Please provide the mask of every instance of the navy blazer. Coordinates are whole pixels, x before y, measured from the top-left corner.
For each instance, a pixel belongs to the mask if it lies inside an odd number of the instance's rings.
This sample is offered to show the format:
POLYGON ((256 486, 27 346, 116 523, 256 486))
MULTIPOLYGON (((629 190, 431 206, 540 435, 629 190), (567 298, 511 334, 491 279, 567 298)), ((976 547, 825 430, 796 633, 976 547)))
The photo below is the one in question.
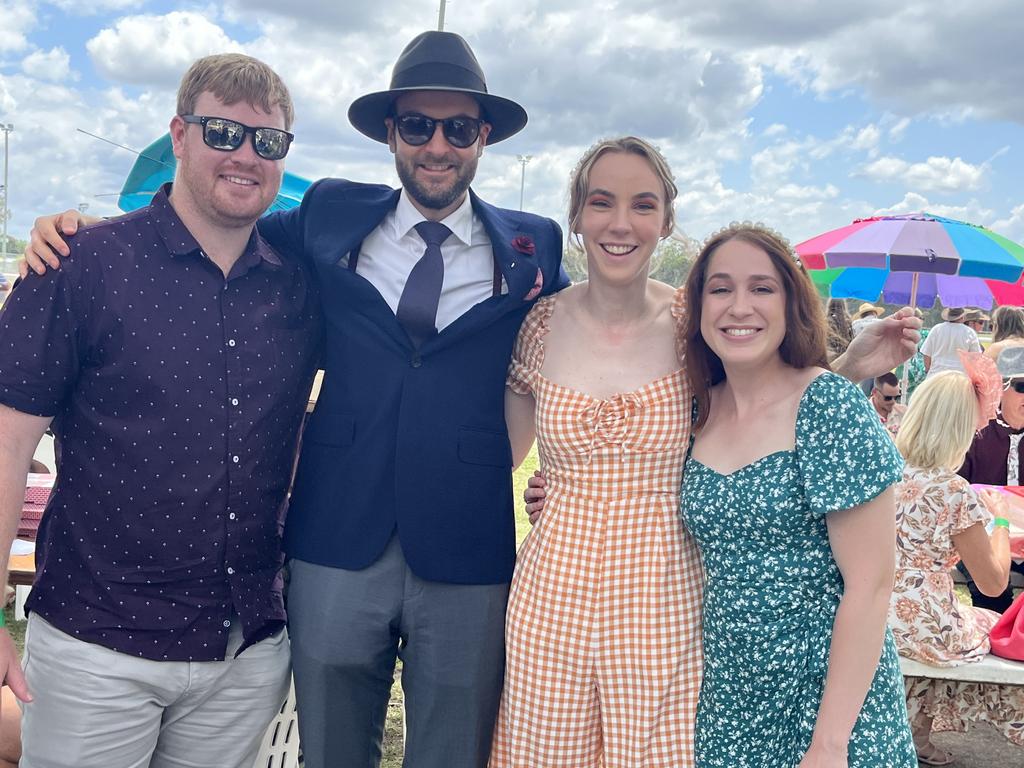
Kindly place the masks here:
POLYGON ((543 277, 542 296, 569 284, 561 268, 562 234, 556 222, 535 215, 495 208, 470 193, 473 210, 485 226, 508 291, 476 304, 416 350, 388 304, 371 283, 348 268, 344 259, 397 206, 399 190, 326 178, 308 189, 299 208, 261 219, 259 232, 277 248, 289 249, 313 261, 320 281, 326 327, 325 375, 317 406, 307 425, 285 529, 285 552, 304 561, 355 570, 377 561, 396 528, 407 563, 416 575, 428 580, 453 583, 501 583, 511 579, 515 553, 510 444, 504 418, 504 394, 507 369, 519 326, 537 297, 528 298, 540 268, 543 277), (515 248, 512 241, 524 235, 536 246, 532 255, 515 248))

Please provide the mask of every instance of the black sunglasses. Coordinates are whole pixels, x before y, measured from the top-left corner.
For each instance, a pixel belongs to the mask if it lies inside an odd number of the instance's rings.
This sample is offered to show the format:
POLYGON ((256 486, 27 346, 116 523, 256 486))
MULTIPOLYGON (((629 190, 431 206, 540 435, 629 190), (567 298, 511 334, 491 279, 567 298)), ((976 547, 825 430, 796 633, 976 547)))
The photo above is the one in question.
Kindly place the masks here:
POLYGON ((882 396, 884 400, 884 401, 888 402, 896 400, 898 400, 901 395, 897 394, 898 395, 884 395, 882 396))
POLYGON ((421 146, 430 141, 434 134, 437 125, 442 125, 444 138, 454 147, 462 149, 471 146, 479 136, 484 120, 466 116, 458 116, 441 119, 432 118, 416 113, 407 113, 394 118, 398 132, 404 142, 412 146, 421 146))
POLYGON ((1008 384, 1007 388, 1012 388, 1016 393, 1020 394, 1024 394, 1024 380, 1016 380, 1009 383, 1008 384))
POLYGON ((247 134, 251 134, 253 148, 260 157, 269 160, 280 160, 286 156, 294 137, 292 133, 280 129, 267 127, 251 127, 236 121, 225 118, 209 116, 181 115, 181 119, 187 123, 202 125, 204 142, 208 147, 221 151, 234 151, 241 147, 247 134))

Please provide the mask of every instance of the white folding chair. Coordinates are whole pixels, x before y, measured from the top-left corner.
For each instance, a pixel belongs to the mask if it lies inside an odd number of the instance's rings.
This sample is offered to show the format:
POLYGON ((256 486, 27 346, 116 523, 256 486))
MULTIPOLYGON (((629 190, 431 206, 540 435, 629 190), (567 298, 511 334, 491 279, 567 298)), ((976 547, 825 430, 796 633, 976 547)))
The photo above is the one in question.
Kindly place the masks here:
POLYGON ((267 728, 253 768, 298 768, 300 751, 294 684, 291 684, 288 695, 279 712, 267 728))

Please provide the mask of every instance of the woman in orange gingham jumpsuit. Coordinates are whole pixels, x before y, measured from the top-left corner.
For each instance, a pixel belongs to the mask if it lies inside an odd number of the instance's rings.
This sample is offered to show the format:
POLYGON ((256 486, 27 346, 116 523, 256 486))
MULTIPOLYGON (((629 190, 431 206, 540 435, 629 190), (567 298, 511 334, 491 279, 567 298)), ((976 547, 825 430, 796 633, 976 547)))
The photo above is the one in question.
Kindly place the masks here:
MULTIPOLYGON (((507 662, 506 677, 490 764, 491 768, 684 768, 693 764, 693 727, 702 669, 701 624, 702 576, 698 550, 680 522, 678 494, 689 439, 691 395, 677 343, 676 369, 624 394, 596 397, 545 378, 545 339, 558 304, 571 298, 556 295, 540 300, 521 326, 507 385, 515 394, 532 396, 541 465, 547 479, 546 511, 521 548, 510 594, 506 628, 507 662)), ((683 293, 657 289, 645 291, 672 305, 662 308, 677 333, 685 310, 683 293)), ((650 146, 640 141, 641 152, 619 140, 596 146, 588 155, 634 153, 655 165, 650 146)), ((672 346, 672 330, 650 341, 672 346)), ((591 285, 602 278, 589 257, 591 285)), ((668 176, 668 206, 676 192, 668 176)), ((626 233, 623 224, 621 241, 643 240, 626 233)))

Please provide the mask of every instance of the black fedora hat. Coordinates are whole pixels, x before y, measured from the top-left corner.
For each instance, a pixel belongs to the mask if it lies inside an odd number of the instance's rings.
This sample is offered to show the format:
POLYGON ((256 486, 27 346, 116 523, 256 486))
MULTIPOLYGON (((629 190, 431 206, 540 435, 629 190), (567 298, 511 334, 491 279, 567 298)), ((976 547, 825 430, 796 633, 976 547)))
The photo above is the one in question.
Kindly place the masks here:
POLYGON ((419 35, 408 44, 399 57, 394 67, 389 90, 369 94, 356 99, 349 108, 348 117, 353 126, 366 136, 383 143, 388 142, 385 122, 397 97, 403 93, 418 91, 448 91, 465 93, 475 98, 481 105, 482 115, 492 127, 486 143, 493 144, 518 133, 527 123, 527 114, 521 106, 511 100, 489 94, 482 69, 467 42, 457 34, 439 31, 428 31, 419 35))

